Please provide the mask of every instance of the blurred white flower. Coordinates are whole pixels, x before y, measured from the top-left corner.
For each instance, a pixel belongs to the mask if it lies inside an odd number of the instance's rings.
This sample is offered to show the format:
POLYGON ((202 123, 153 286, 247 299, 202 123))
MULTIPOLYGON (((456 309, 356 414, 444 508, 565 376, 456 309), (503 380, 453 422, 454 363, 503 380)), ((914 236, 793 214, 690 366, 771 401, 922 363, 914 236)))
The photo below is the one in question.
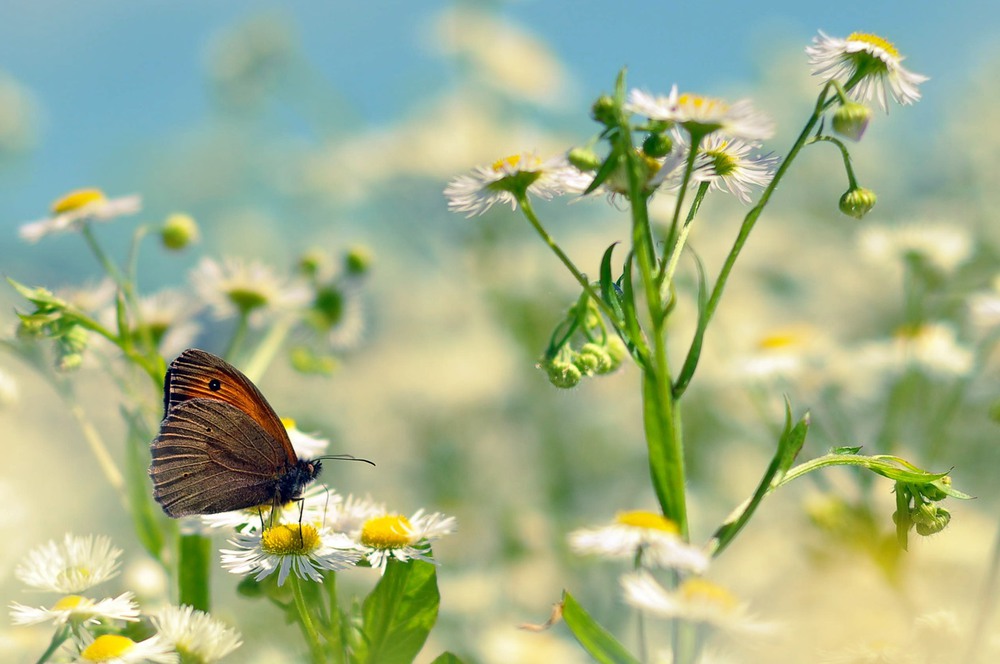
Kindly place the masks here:
POLYGON ((968 231, 956 225, 943 223, 914 223, 905 225, 887 226, 866 226, 859 235, 859 241, 862 253, 873 262, 877 264, 892 264, 904 261, 909 257, 914 255, 922 258, 937 269, 947 273, 952 271, 967 260, 972 255, 973 243, 968 231))
POLYGON ((784 381, 791 380, 802 374, 806 369, 815 368, 824 364, 824 358, 828 345, 817 329, 807 325, 799 325, 773 329, 758 338, 753 345, 753 349, 735 359, 736 374, 753 382, 784 381))
POLYGON ((125 592, 117 597, 95 600, 75 594, 62 597, 51 608, 39 607, 29 607, 16 602, 10 603, 12 624, 25 625, 52 622, 56 625, 63 625, 69 623, 80 625, 96 624, 105 620, 138 621, 140 612, 131 592, 125 592))
POLYGON ((240 633, 209 614, 185 605, 183 606, 168 606, 156 612, 151 618, 160 638, 174 648, 185 662, 198 662, 202 664, 210 664, 223 658, 238 648, 242 643, 240 633))
POLYGON ((75 536, 67 533, 61 542, 51 541, 29 552, 15 571, 17 578, 31 587, 67 594, 74 594, 93 587, 118 574, 122 550, 112 545, 111 540, 105 536, 75 536))
POLYGON ((566 183, 579 174, 578 170, 571 166, 564 155, 543 161, 533 153, 525 152, 499 159, 489 166, 478 166, 469 174, 455 177, 449 182, 444 191, 450 212, 467 213, 467 217, 481 215, 498 203, 510 205, 512 210, 517 209, 517 192, 544 199, 567 193, 571 190, 566 183))
POLYGON ((892 374, 898 374, 910 368, 917 369, 933 377, 946 378, 965 376, 973 367, 974 353, 959 342, 953 327, 943 323, 926 323, 916 327, 900 330, 892 339, 870 342, 861 346, 858 350, 864 362, 872 366, 878 366, 892 374))
POLYGON ((692 178, 693 183, 711 182, 710 190, 728 191, 745 205, 751 203, 751 187, 764 188, 770 183, 780 159, 769 154, 759 154, 760 145, 756 142, 731 139, 717 133, 705 137, 701 142, 692 178))
POLYGON ((99 189, 79 189, 68 193, 54 202, 51 207, 52 216, 44 219, 24 224, 19 231, 21 238, 29 242, 36 242, 47 235, 79 230, 86 221, 109 221, 117 217, 137 213, 141 208, 141 196, 133 195, 109 199, 99 189))
POLYGON ((853 98, 864 101, 876 99, 882 109, 888 113, 888 91, 899 104, 908 105, 920 100, 919 84, 927 81, 928 77, 911 72, 901 65, 903 58, 892 43, 875 34, 855 32, 849 35, 846 39, 828 36, 821 31, 813 40, 813 45, 806 48, 813 74, 821 77, 825 80, 836 80, 843 85, 860 77, 850 94, 853 98))
POLYGON ((646 511, 620 512, 611 524, 597 528, 576 530, 569 535, 570 546, 575 553, 585 555, 597 555, 612 559, 636 561, 645 568, 660 568, 680 570, 702 574, 709 566, 709 558, 701 549, 685 542, 680 538, 676 524, 662 515, 646 511))
POLYGON ((657 96, 642 90, 634 89, 629 92, 626 109, 654 120, 674 122, 683 127, 690 133, 708 134, 717 131, 729 137, 742 139, 749 142, 770 138, 774 132, 774 125, 768 116, 755 109, 751 101, 744 99, 730 104, 724 100, 688 93, 679 93, 675 84, 667 96, 657 96))
POLYGON ((245 261, 233 258, 226 258, 220 263, 205 256, 191 273, 190 278, 197 293, 212 310, 217 318, 226 318, 238 314, 249 315, 251 323, 262 323, 261 313, 266 310, 287 310, 303 306, 308 301, 309 290, 300 282, 278 276, 272 268, 257 261, 245 261))

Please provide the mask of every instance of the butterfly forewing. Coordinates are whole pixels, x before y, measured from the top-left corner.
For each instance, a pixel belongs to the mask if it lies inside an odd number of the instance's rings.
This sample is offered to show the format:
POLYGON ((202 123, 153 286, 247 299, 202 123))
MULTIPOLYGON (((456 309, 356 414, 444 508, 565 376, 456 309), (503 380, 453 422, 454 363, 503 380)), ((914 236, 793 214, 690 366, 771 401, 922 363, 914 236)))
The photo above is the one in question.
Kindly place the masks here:
POLYGON ((188 349, 174 360, 167 371, 164 388, 165 418, 169 418, 172 410, 178 405, 193 399, 205 399, 227 403, 246 414, 278 443, 286 461, 293 465, 297 459, 284 426, 259 390, 242 372, 220 358, 199 349, 188 349))
POLYGON ((267 504, 275 499, 276 477, 288 470, 284 446, 240 408, 220 400, 194 398, 171 406, 151 447, 152 459, 150 470, 155 498, 169 516, 177 517, 192 514, 209 514, 267 504))

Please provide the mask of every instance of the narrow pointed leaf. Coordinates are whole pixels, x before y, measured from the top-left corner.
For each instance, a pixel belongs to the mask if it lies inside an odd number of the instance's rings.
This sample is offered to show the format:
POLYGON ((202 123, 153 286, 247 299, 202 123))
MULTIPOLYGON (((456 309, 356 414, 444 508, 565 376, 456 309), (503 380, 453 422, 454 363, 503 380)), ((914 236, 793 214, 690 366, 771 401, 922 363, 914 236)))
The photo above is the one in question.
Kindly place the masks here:
POLYGON ((583 193, 585 195, 592 193, 612 175, 619 164, 620 151, 616 142, 613 146, 611 151, 598 170, 593 180, 583 193))
POLYGON ((632 655, 614 636, 592 618, 583 608, 568 592, 564 592, 562 600, 562 615, 563 619, 577 640, 594 660, 602 664, 640 664, 639 660, 632 655))
POLYGON ((623 316, 621 298, 619 291, 614 282, 612 275, 612 269, 611 264, 613 252, 617 242, 611 244, 605 252, 601 262, 600 273, 600 285, 602 298, 612 309, 616 316, 617 320, 611 321, 617 325, 621 323, 623 316))

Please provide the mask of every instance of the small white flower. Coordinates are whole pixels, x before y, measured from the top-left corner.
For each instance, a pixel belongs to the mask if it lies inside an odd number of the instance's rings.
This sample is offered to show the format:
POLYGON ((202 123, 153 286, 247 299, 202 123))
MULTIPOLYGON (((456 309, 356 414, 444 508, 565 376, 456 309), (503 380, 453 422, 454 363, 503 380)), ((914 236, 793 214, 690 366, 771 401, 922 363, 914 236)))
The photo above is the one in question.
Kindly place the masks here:
POLYGON ((67 595, 58 600, 51 608, 26 606, 16 602, 10 603, 12 624, 24 625, 51 622, 57 625, 72 623, 81 625, 94 624, 104 620, 138 621, 140 612, 131 592, 126 592, 116 597, 96 601, 79 595, 67 595))
POLYGON ((252 575, 258 582, 273 573, 278 572, 278 586, 283 585, 291 572, 300 578, 319 582, 323 581, 322 571, 335 571, 351 567, 362 557, 353 541, 344 535, 306 523, 283 523, 263 529, 238 532, 228 541, 237 549, 222 549, 221 565, 233 574, 252 575))
POLYGON ((648 92, 637 89, 630 90, 625 109, 655 120, 674 122, 684 127, 688 133, 709 134, 718 131, 730 137, 752 142, 770 138, 774 133, 773 123, 767 115, 755 109, 751 101, 746 99, 730 104, 723 100, 689 93, 679 93, 676 84, 667 96, 655 96, 648 92))
POLYGON ((821 77, 825 80, 836 80, 843 85, 856 82, 850 93, 853 98, 864 101, 876 99, 882 109, 888 113, 888 93, 901 105, 908 105, 920 100, 919 84, 927 81, 928 77, 911 72, 901 65, 903 58, 892 43, 874 34, 854 32, 845 39, 828 36, 821 31, 818 36, 813 38, 813 45, 806 48, 813 74, 821 77))
MULTIPOLYGON (((191 346, 201 328, 194 318, 203 305, 190 295, 179 290, 167 289, 140 298, 138 304, 139 316, 146 331, 140 330, 134 321, 129 321, 134 335, 140 336, 144 333, 148 333, 153 344, 165 357, 174 356, 191 346)), ((100 314, 99 318, 104 325, 112 329, 116 328, 118 312, 114 302, 110 302, 100 314)))
POLYGON ((747 606, 739 601, 725 589, 700 577, 692 577, 681 582, 675 591, 667 591, 647 572, 641 571, 623 576, 621 580, 626 602, 633 607, 663 618, 676 619, 705 624, 731 632, 745 634, 767 631, 768 627, 758 622, 749 615, 747 606))
POLYGON ((972 239, 967 231, 955 225, 943 223, 918 222, 892 226, 868 226, 859 234, 859 241, 862 253, 874 263, 881 264, 904 261, 913 256, 921 257, 930 265, 945 273, 950 273, 971 257, 973 246, 972 239))
POLYGON ((809 326, 801 325, 774 329, 757 339, 751 352, 741 355, 736 361, 736 371, 741 377, 757 382, 789 380, 794 379, 807 369, 816 367, 822 363, 822 359, 827 349, 827 345, 816 330, 809 326))
POLYGON ((950 325, 942 323, 925 323, 919 326, 905 328, 896 333, 892 338, 868 342, 858 348, 859 363, 872 367, 878 367, 888 376, 898 375, 909 369, 915 369, 935 378, 956 378, 967 374, 973 369, 974 353, 958 341, 955 331, 950 325))
POLYGON ((726 190, 745 204, 751 203, 751 187, 766 187, 770 182, 781 158, 767 154, 755 154, 759 149, 759 144, 738 139, 730 139, 717 133, 708 136, 701 141, 692 176, 692 182, 710 182, 710 190, 726 190))
POLYGON ((78 537, 67 533, 61 543, 51 541, 31 551, 14 572, 23 583, 35 588, 66 594, 74 594, 90 588, 118 574, 122 551, 112 545, 111 540, 105 536, 88 536, 78 537))
POLYGON ((532 153, 524 152, 501 159, 488 166, 477 166, 471 173, 453 178, 445 188, 444 194, 448 200, 449 211, 463 213, 470 217, 483 214, 496 204, 510 204, 512 211, 517 205, 517 193, 521 192, 544 199, 575 191, 582 191, 586 186, 576 189, 585 178, 589 185, 589 179, 572 166, 563 155, 544 161, 532 153))
POLYGON ((144 664, 148 663, 167 664, 177 664, 178 656, 170 645, 162 640, 157 634, 143 641, 136 642, 125 636, 113 634, 104 634, 99 636, 82 649, 73 664, 144 664))
POLYGON ((260 313, 265 310, 286 310, 300 307, 308 301, 309 291, 299 282, 281 278, 268 266, 256 261, 249 262, 227 257, 220 263, 205 256, 191 273, 191 281, 198 294, 212 309, 218 319, 230 317, 239 313, 250 316, 251 323, 261 323, 260 313))
POLYGON ((52 217, 24 224, 19 231, 21 238, 29 242, 36 242, 47 235, 78 230, 88 221, 109 221, 117 217, 137 213, 141 208, 141 197, 134 195, 110 199, 99 189, 81 189, 70 192, 51 205, 52 217))
POLYGON ((384 573, 389 560, 394 559, 404 563, 413 558, 434 563, 430 545, 432 541, 454 531, 456 523, 455 517, 447 517, 439 513, 425 514, 423 510, 419 510, 409 518, 402 515, 382 512, 365 520, 358 529, 347 531, 352 540, 357 544, 370 565, 384 573))
POLYGON ((239 632, 206 613, 186 606, 166 606, 151 617, 161 639, 170 644, 187 661, 195 661, 206 664, 218 661, 238 648, 242 642, 239 632))
POLYGON ((668 568, 700 573, 706 570, 709 564, 709 558, 702 550, 684 542, 679 536, 676 524, 661 515, 646 511, 631 511, 619 513, 611 524, 593 529, 582 529, 572 532, 569 537, 570 545, 574 552, 585 555, 597 555, 612 559, 638 560, 645 568, 668 568))

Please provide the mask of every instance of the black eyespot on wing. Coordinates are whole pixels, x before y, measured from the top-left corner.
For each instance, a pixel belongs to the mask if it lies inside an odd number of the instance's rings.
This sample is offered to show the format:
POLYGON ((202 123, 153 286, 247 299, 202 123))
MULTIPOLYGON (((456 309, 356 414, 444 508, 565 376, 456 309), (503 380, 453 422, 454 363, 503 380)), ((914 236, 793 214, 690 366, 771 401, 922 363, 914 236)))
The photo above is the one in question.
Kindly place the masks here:
POLYGON ((217 379, 214 378, 209 381, 209 389, 212 391, 219 391, 221 388, 221 382, 217 379))

